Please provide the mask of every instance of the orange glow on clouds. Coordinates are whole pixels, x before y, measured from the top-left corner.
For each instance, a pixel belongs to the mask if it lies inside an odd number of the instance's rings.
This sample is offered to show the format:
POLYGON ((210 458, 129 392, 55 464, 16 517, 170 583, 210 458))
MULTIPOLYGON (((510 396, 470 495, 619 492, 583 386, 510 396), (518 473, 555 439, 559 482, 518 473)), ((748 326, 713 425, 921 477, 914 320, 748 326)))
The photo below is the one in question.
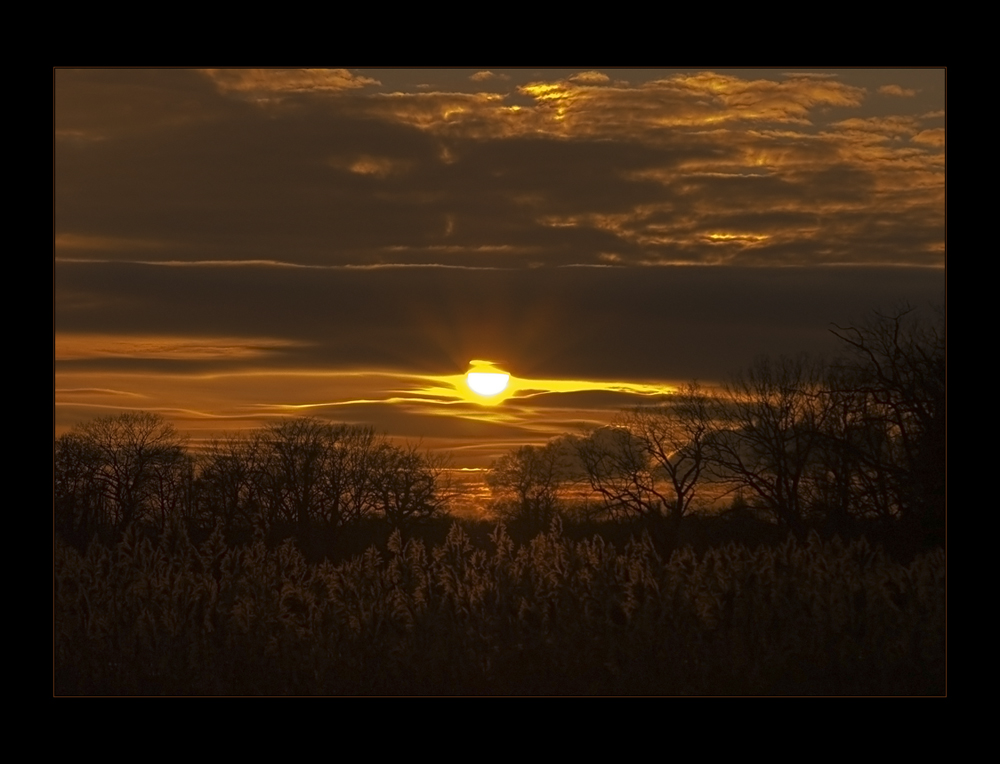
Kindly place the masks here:
POLYGON ((272 338, 252 338, 133 335, 74 334, 58 333, 55 337, 55 357, 56 361, 121 357, 153 359, 192 360, 231 359, 259 357, 284 348, 300 346, 304 343, 272 338))
MULTIPOLYGON (((617 381, 548 379, 521 378, 502 370, 490 361, 472 360, 468 373, 461 375, 426 376, 418 378, 428 383, 426 387, 413 392, 446 403, 473 403, 483 407, 492 408, 512 399, 522 402, 538 396, 556 393, 607 391, 644 396, 664 395, 676 392, 677 386, 617 381), (495 383, 497 390, 486 392, 476 392, 469 377, 478 374, 506 376, 506 384, 501 387, 498 379, 495 383)), ((494 416, 483 411, 487 418, 494 416)))
MULTIPOLYGON (((621 408, 675 392, 677 385, 610 381, 525 378, 510 374, 506 389, 488 398, 469 388, 466 374, 422 375, 390 370, 256 369, 163 372, 156 370, 119 371, 104 369, 68 368, 60 372, 55 397, 55 428, 57 437, 75 425, 98 417, 138 408, 164 415, 188 437, 193 448, 235 431, 266 426, 287 416, 314 416, 331 421, 372 426, 395 437, 421 442, 426 448, 454 455, 454 466, 484 468, 510 448, 526 444, 541 444, 568 431, 583 431, 608 424, 621 408), (594 392, 626 394, 602 402, 563 394, 594 392)), ((469 369, 477 373, 492 366, 480 362, 469 369)))

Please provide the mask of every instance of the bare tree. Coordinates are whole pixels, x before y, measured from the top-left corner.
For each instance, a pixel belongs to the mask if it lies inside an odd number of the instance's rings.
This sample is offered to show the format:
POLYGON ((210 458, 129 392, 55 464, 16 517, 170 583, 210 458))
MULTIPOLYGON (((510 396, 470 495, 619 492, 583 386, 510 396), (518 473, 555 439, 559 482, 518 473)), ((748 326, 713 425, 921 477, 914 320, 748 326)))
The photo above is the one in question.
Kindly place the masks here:
POLYGON ((610 426, 596 430, 589 437, 578 442, 578 454, 591 489, 602 497, 606 509, 612 516, 658 518, 667 513, 671 497, 669 491, 655 475, 651 462, 650 452, 645 441, 625 426, 610 426))
MULTIPOLYGON (((646 464, 631 473, 646 486, 645 494, 656 495, 659 504, 667 508, 672 519, 678 521, 687 513, 695 497, 698 484, 707 465, 707 444, 713 430, 712 399, 695 383, 689 383, 668 406, 634 408, 619 417, 616 423, 639 441, 646 456, 646 464)), ((632 468, 634 462, 630 457, 626 463, 632 468)))
POLYGON ((492 464, 485 479, 494 497, 494 504, 500 514, 510 519, 520 519, 543 528, 556 515, 559 499, 559 491, 566 478, 566 468, 562 451, 557 443, 550 443, 543 447, 523 446, 509 452, 492 464))
POLYGON ((54 506, 56 531, 65 539, 82 548, 89 542, 92 536, 107 523, 104 513, 103 486, 100 480, 101 462, 97 451, 89 440, 78 431, 65 434, 56 441, 54 457, 54 506))
POLYGON ((815 510, 825 516, 828 529, 837 532, 850 532, 857 520, 877 520, 889 527, 900 519, 901 510, 895 475, 883 466, 894 462, 897 447, 891 428, 885 422, 881 408, 873 398, 859 389, 861 383, 856 369, 839 363, 830 368, 822 395, 826 411, 820 431, 820 438, 812 476, 815 486, 815 510))
POLYGON ((287 419, 266 429, 264 438, 268 451, 265 492, 267 497, 270 524, 283 522, 292 523, 300 533, 306 530, 316 515, 329 511, 324 483, 327 478, 328 462, 329 425, 314 418, 287 419))
POLYGON ((689 511, 696 494, 698 484, 708 465, 708 446, 713 430, 712 399, 695 383, 691 383, 666 406, 632 408, 616 418, 610 427, 602 428, 577 444, 579 457, 591 488, 602 496, 606 507, 611 513, 634 517, 669 518, 676 523, 689 511))
POLYGON ((244 527, 259 516, 267 527, 292 526, 298 535, 314 527, 333 529, 369 518, 381 517, 396 525, 426 518, 441 510, 449 497, 442 489, 441 464, 412 447, 400 448, 370 428, 327 423, 315 418, 288 419, 264 429, 216 446, 205 462, 199 482, 208 513, 222 514, 228 526, 244 527))
POLYGON ((156 508, 175 501, 169 494, 178 488, 174 480, 180 475, 180 466, 186 459, 182 441, 173 427, 158 415, 146 412, 127 412, 121 414, 95 419, 77 428, 72 435, 73 446, 84 450, 93 469, 91 474, 99 494, 104 513, 103 521, 115 529, 123 529, 133 522, 148 519, 156 508))
POLYGON ((719 413, 724 428, 709 441, 711 461, 717 475, 749 489, 761 505, 798 535, 804 535, 806 514, 812 500, 810 470, 817 456, 821 429, 827 412, 822 399, 822 366, 801 355, 793 358, 783 357, 776 360, 760 356, 746 372, 734 377, 725 387, 725 399, 719 413))
POLYGON ((432 517, 442 511, 450 498, 442 482, 443 464, 438 460, 419 451, 416 446, 403 447, 388 445, 379 452, 379 464, 373 475, 372 493, 382 516, 392 527, 399 527, 432 517))
POLYGON ((330 428, 330 447, 327 479, 325 485, 329 509, 325 521, 333 525, 350 523, 378 515, 382 510, 379 491, 383 472, 388 468, 387 454, 394 448, 382 435, 377 434, 373 428, 343 425, 330 428))
POLYGON ((928 322, 912 307, 905 305, 889 312, 876 311, 868 321, 858 327, 836 327, 832 332, 847 345, 851 356, 840 363, 843 371, 837 393, 852 399, 867 433, 873 434, 874 442, 860 443, 853 453, 869 476, 891 487, 899 513, 906 522, 922 526, 925 533, 943 542, 946 487, 946 360, 943 321, 928 322))
POLYGON ((178 449, 171 458, 158 461, 153 464, 151 478, 152 485, 151 510, 157 528, 162 534, 172 520, 176 520, 188 523, 193 519, 192 515, 195 504, 195 460, 184 449, 178 449))
POLYGON ((267 429, 263 437, 267 452, 265 473, 266 493, 270 522, 292 522, 300 533, 314 523, 335 527, 359 520, 378 512, 377 498, 373 489, 382 461, 382 452, 390 445, 371 428, 330 424, 314 418, 288 419, 267 429))
POLYGON ((266 503, 265 494, 268 453, 262 430, 254 430, 246 433, 227 436, 224 440, 214 442, 202 460, 197 486, 199 516, 196 520, 212 528, 217 520, 222 520, 224 534, 248 531, 264 519, 262 515, 266 503))

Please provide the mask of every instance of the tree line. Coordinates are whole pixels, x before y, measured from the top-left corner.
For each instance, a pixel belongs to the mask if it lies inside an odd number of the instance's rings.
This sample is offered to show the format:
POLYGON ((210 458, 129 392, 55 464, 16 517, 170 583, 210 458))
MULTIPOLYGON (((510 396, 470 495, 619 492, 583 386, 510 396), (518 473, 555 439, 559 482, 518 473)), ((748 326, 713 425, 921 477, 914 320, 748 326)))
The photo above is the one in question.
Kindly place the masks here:
POLYGON ((487 479, 501 515, 543 525, 563 507, 566 488, 583 485, 599 498, 599 510, 606 515, 639 518, 661 525, 676 524, 693 509, 697 497, 709 483, 732 493, 735 507, 761 513, 803 538, 811 527, 848 534, 861 523, 936 544, 944 542, 946 487, 946 361, 943 323, 925 319, 908 305, 890 312, 875 312, 862 326, 831 329, 842 343, 843 355, 829 363, 804 356, 759 359, 714 392, 691 383, 666 405, 638 407, 621 413, 609 427, 601 428, 586 437, 563 436, 542 447, 525 446, 509 452, 493 464, 487 479))
POLYGON ((204 454, 191 454, 172 425, 154 413, 129 412, 88 421, 55 441, 55 530, 62 538, 82 548, 95 536, 110 541, 135 524, 162 533, 172 521, 181 521, 189 529, 209 530, 219 525, 228 538, 247 535, 259 530, 300 535, 308 530, 333 530, 367 519, 381 519, 396 527, 433 516, 443 508, 448 496, 440 463, 414 446, 398 446, 369 427, 329 424, 313 418, 291 419, 214 442, 204 454))
MULTIPOLYGON (((811 527, 848 535, 859 525, 876 525, 936 544, 944 541, 946 487, 946 369, 943 325, 922 320, 914 309, 875 314, 861 327, 833 328, 846 353, 828 364, 803 356, 760 359, 713 392, 692 382, 665 405, 637 407, 621 413, 612 424, 583 437, 566 435, 542 447, 520 446, 494 462, 486 477, 498 515, 542 529, 565 508, 567 488, 586 491, 604 517, 643 519, 656 528, 672 527, 692 512, 708 485, 732 492, 734 507, 761 514, 803 538, 811 527)), ((130 412, 86 422, 56 440, 54 463, 55 532, 81 549, 96 535, 110 543, 135 524, 161 533, 174 519, 206 532, 220 525, 227 538, 247 538, 258 530, 284 536, 342 529, 375 518, 397 528, 440 515, 450 497, 441 463, 412 446, 399 446, 368 427, 331 424, 315 419, 291 419, 214 442, 203 453, 191 454, 172 425, 153 413, 130 412)))

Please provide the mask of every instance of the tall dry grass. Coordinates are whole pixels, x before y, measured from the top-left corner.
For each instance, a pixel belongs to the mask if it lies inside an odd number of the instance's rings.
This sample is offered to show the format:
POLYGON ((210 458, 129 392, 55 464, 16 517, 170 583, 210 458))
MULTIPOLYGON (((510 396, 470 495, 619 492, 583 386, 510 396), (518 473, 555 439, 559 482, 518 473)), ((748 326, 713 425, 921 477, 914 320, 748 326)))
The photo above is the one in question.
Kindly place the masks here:
POLYGON ((269 549, 262 540, 245 547, 229 547, 218 531, 198 547, 176 528, 155 545, 130 531, 114 549, 92 544, 85 555, 57 541, 55 560, 55 690, 57 694, 786 694, 941 694, 945 688, 945 557, 940 550, 919 557, 904 567, 861 540, 850 543, 790 540, 778 547, 752 550, 733 544, 698 555, 686 548, 661 561, 647 537, 617 549, 599 536, 579 543, 565 537, 557 520, 549 531, 518 547, 499 526, 485 547, 476 547, 456 523, 442 544, 432 548, 394 533, 384 554, 373 549, 346 562, 309 565, 291 542, 269 549))

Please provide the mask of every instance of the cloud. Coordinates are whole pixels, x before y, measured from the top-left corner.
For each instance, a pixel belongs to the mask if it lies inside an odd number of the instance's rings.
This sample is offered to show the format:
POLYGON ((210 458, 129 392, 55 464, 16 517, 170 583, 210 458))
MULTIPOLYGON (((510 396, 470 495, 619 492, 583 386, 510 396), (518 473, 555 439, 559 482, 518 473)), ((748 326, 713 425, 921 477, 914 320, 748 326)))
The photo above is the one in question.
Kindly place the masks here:
POLYGON ((848 131, 854 131, 874 135, 880 140, 906 135, 911 135, 920 129, 919 122, 916 118, 908 116, 888 116, 884 117, 851 118, 834 123, 833 127, 848 131))
POLYGON ((602 84, 610 81, 610 77, 598 71, 587 71, 572 75, 567 79, 570 81, 585 84, 602 84))
POLYGON ((412 168, 413 163, 404 159, 399 159, 388 156, 381 156, 369 154, 360 154, 352 157, 335 157, 330 160, 331 166, 345 170, 356 175, 383 178, 408 172, 412 168))
MULTIPOLYGON (((99 93, 101 119, 74 111, 66 129, 108 129, 137 102, 150 112, 148 121, 133 124, 128 140, 66 141, 57 146, 55 211, 59 260, 81 257, 170 263, 263 262, 310 268, 436 266, 452 268, 508 268, 569 265, 737 264, 898 263, 939 266, 943 261, 944 165, 942 134, 923 131, 927 123, 912 114, 873 116, 861 89, 828 77, 759 78, 712 72, 681 73, 630 85, 595 84, 525 73, 514 93, 346 91, 336 99, 304 92, 264 110, 225 96, 201 73, 155 73, 152 96, 118 71, 73 73, 69 100, 84 110, 84 94, 99 93), (169 122, 170 115, 185 114, 186 122, 169 122)), ((459 72, 454 84, 468 83, 468 72, 459 72)))
MULTIPOLYGON (((835 225, 837 210, 870 208, 880 166, 888 168, 901 156, 899 147, 877 147, 878 143, 917 133, 914 121, 841 123, 835 132, 806 132, 814 109, 859 106, 865 91, 827 78, 795 78, 784 80, 746 80, 724 74, 702 73, 655 80, 636 87, 597 87, 573 79, 531 82, 518 90, 532 101, 522 107, 496 94, 395 94, 372 102, 380 118, 408 124, 448 140, 450 162, 465 173, 477 169, 458 141, 478 141, 473 153, 482 170, 483 188, 503 193, 507 179, 536 177, 540 184, 527 193, 509 190, 518 207, 532 216, 538 241, 562 239, 577 253, 577 262, 607 262, 610 251, 620 263, 738 262, 783 263, 795 259, 796 248, 803 261, 842 262, 894 259, 895 255, 875 253, 847 228, 835 225), (804 227, 774 229, 798 215, 804 227), (492 167, 480 160, 497 157, 492 167), (610 162, 601 161, 606 148, 610 162)), ((940 181, 939 168, 924 155, 905 156, 906 163, 922 165, 930 183, 940 181)), ((548 263, 560 257, 550 243, 548 263)))
POLYGON ((299 342, 266 338, 253 338, 135 335, 111 333, 101 334, 57 333, 55 337, 55 360, 60 361, 107 358, 190 360, 227 360, 257 358, 291 347, 300 346, 299 342))
POLYGON ((912 142, 929 146, 939 147, 943 147, 945 143, 945 132, 943 128, 934 128, 921 131, 911 138, 912 142))
POLYGON ((638 129, 669 126, 686 127, 717 127, 729 121, 746 121, 803 122, 811 108, 822 106, 858 106, 864 91, 839 83, 813 79, 765 80, 747 81, 734 76, 704 72, 696 74, 684 74, 627 88, 594 88, 568 81, 557 83, 534 83, 522 87, 521 91, 535 98, 538 103, 556 105, 565 110, 557 115, 560 120, 576 118, 579 126, 587 131, 612 127, 621 130, 630 122, 638 129))
POLYGON ((112 69, 57 69, 54 73, 54 115, 57 164, 65 159, 66 153, 130 135, 163 134, 222 118, 233 105, 221 99, 208 80, 193 70, 177 69, 156 70, 116 68, 112 69))
POLYGON ((828 322, 850 323, 872 306, 940 301, 944 294, 944 138, 940 91, 914 77, 915 99, 873 98, 879 78, 697 72, 656 74, 607 70, 613 79, 510 69, 510 85, 471 85, 468 70, 442 73, 424 93, 416 86, 426 73, 296 72, 207 76, 194 70, 61 70, 56 73, 54 185, 54 310, 58 421, 83 420, 138 395, 200 431, 258 425, 297 411, 370 424, 407 437, 431 436, 481 453, 607 422, 606 414, 636 397, 627 393, 552 393, 512 399, 485 419, 483 407, 429 393, 408 376, 462 374, 471 358, 496 358, 521 379, 629 380, 652 383, 720 379, 761 353, 837 352, 828 322))
POLYGON ((55 235, 55 246, 57 252, 106 252, 121 251, 134 252, 138 250, 153 250, 162 249, 166 246, 166 242, 140 239, 133 239, 110 236, 91 235, 65 232, 55 235))
POLYGON ((905 88, 895 84, 888 84, 878 88, 879 94, 901 97, 911 97, 915 96, 917 92, 915 89, 905 88))
MULTIPOLYGON (((267 367, 272 370, 390 369, 439 374, 464 374, 472 358, 489 358, 504 363, 504 370, 526 379, 680 380, 717 378, 748 363, 757 353, 792 353, 804 349, 834 349, 828 322, 848 323, 872 307, 906 299, 916 304, 944 299, 943 272, 932 268, 707 268, 703 267, 516 269, 491 271, 429 268, 335 270, 244 268, 168 268, 112 263, 67 263, 59 266, 54 307, 57 335, 71 343, 78 337, 76 352, 65 353, 60 338, 57 351, 59 373, 78 368, 117 370, 173 369, 177 374, 267 367)), ((72 385, 127 388, 106 382, 72 385)))
POLYGON ((506 81, 510 79, 508 75, 504 74, 496 74, 491 71, 487 70, 485 71, 479 71, 469 76, 469 79, 475 82, 483 82, 494 79, 506 81))
POLYGON ((78 395, 118 396, 133 397, 146 397, 140 394, 128 391, 103 388, 56 388, 54 392, 57 396, 78 395))
POLYGON ((380 84, 376 79, 354 75, 348 69, 205 69, 201 72, 213 81, 220 92, 264 96, 291 93, 333 93, 380 84))
POLYGON ((477 138, 508 138, 545 135, 568 138, 608 138, 657 141, 663 138, 665 128, 707 128, 734 122, 765 122, 807 124, 811 109, 826 107, 856 107, 862 102, 865 90, 831 80, 811 78, 749 81, 730 75, 712 73, 682 74, 632 87, 624 83, 606 86, 610 78, 599 72, 582 72, 563 80, 530 82, 517 88, 520 94, 532 100, 527 106, 508 102, 506 97, 498 94, 430 93, 393 93, 368 105, 377 115, 441 134, 477 138))
POLYGON ((783 76, 790 78, 800 78, 823 79, 835 79, 839 77, 839 75, 835 73, 807 72, 785 72, 783 76))
POLYGON ((499 137, 517 132, 507 123, 516 123, 520 118, 521 107, 504 105, 505 96, 494 93, 446 93, 436 92, 416 93, 380 93, 370 100, 352 104, 358 114, 393 121, 435 133, 454 133, 471 137, 499 137))
POLYGON ((695 75, 678 76, 666 82, 675 87, 689 89, 693 92, 712 98, 740 118, 760 120, 767 119, 778 121, 797 122, 805 119, 810 109, 823 106, 854 107, 861 105, 864 95, 864 90, 831 80, 811 78, 791 78, 785 81, 763 80, 748 81, 732 76, 707 72, 695 75))

